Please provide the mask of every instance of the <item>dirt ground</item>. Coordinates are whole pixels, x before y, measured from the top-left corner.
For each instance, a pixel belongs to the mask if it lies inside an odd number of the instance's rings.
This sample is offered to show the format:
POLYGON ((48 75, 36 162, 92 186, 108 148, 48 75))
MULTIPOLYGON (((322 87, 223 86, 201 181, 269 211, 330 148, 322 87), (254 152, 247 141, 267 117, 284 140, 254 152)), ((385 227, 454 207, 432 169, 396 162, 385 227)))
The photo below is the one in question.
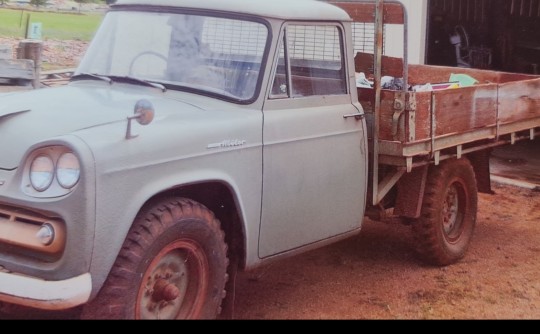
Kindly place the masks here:
MULTIPOLYGON (((494 195, 480 194, 477 227, 469 250, 462 262, 443 268, 427 266, 417 260, 410 227, 366 220, 363 231, 356 237, 324 248, 278 262, 252 272, 240 273, 237 278, 234 319, 249 319, 540 319, 540 219, 540 190, 493 182, 494 195)), ((531 164, 530 156, 513 149, 494 153, 494 174, 535 181, 540 178, 539 165, 531 164)), ((21 309, 18 313, 0 314, 0 319, 77 319, 78 312, 45 313, 21 309)), ((44 49, 54 51, 43 59, 59 59, 62 63, 56 64, 52 61, 51 66, 73 67, 77 64, 69 54, 59 54, 59 49, 79 55, 86 45, 72 48, 53 42, 44 49)), ((539 146, 537 141, 532 149, 538 151, 539 146)), ((7 41, 0 38, 0 44, 7 41)))
POLYGON ((417 260, 410 228, 399 225, 390 225, 369 221, 365 222, 364 229, 358 237, 275 264, 268 268, 241 275, 238 279, 235 317, 239 319, 540 319, 540 311, 540 192, 504 185, 494 184, 495 195, 480 195, 478 221, 474 239, 465 258, 457 264, 442 268, 428 267, 417 260))

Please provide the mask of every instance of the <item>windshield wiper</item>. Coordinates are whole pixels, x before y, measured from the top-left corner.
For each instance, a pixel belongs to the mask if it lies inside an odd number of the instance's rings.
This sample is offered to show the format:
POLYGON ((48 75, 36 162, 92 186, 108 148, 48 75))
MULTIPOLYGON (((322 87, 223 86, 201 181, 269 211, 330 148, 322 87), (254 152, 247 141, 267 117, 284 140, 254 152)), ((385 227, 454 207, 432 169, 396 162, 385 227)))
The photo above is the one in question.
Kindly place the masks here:
POLYGON ((163 84, 133 77, 129 76, 108 76, 92 73, 79 73, 71 77, 72 80, 82 79, 86 78, 90 78, 102 80, 107 82, 111 84, 114 82, 125 82, 141 84, 152 87, 157 88, 165 92, 167 89, 163 84))
POLYGON ((152 87, 157 88, 165 92, 167 89, 163 84, 155 82, 149 80, 141 79, 129 76, 111 76, 110 78, 114 80, 115 81, 122 81, 141 84, 152 87))
POLYGON ((97 79, 105 81, 109 83, 112 83, 112 79, 110 77, 93 73, 79 73, 71 77, 71 80, 75 79, 75 80, 79 79, 90 78, 97 79))

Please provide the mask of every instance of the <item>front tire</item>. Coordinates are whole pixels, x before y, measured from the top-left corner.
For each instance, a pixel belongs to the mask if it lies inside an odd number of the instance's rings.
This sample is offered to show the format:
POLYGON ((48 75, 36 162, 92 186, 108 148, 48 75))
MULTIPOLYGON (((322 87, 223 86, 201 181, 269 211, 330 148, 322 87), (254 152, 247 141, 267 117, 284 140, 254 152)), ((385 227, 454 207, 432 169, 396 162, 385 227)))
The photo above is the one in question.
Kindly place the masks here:
POLYGON ((417 250, 421 259, 429 264, 439 266, 446 266, 454 263, 463 258, 470 244, 476 224, 477 204, 478 200, 476 179, 473 167, 467 158, 456 160, 449 160, 431 168, 429 173, 425 191, 420 219, 413 226, 413 232, 416 240, 417 250))
POLYGON ((136 218, 108 278, 95 300, 86 306, 83 312, 83 318, 127 319, 215 319, 220 313, 222 300, 225 295, 225 285, 227 281, 227 267, 229 263, 224 235, 219 222, 210 210, 198 203, 187 199, 176 198, 157 203, 136 218))

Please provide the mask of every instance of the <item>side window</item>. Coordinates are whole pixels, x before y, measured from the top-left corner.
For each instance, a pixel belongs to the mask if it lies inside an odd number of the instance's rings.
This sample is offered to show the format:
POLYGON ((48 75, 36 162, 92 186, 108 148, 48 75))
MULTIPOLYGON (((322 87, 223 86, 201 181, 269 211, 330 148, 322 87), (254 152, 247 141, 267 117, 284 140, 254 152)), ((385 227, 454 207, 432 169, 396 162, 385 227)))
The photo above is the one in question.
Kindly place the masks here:
POLYGON ((343 94, 347 94, 347 83, 344 62, 343 40, 341 31, 337 26, 329 25, 317 25, 291 24, 286 26, 283 41, 281 42, 279 58, 272 87, 271 98, 279 98, 343 94))

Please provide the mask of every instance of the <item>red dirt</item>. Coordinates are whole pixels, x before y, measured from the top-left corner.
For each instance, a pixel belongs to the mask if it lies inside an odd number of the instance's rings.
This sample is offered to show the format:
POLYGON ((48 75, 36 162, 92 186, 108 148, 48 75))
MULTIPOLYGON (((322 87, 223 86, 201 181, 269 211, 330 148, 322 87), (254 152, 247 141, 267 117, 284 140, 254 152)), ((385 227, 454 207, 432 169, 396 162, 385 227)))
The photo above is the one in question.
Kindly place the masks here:
POLYGON ((417 260, 410 227, 366 221, 362 232, 358 237, 318 250, 277 263, 270 267, 243 274, 238 278, 235 318, 242 319, 535 319, 540 318, 540 224, 540 192, 510 186, 494 184, 495 195, 480 195, 477 228, 470 248, 465 258, 459 263, 443 268, 427 266, 417 260))

